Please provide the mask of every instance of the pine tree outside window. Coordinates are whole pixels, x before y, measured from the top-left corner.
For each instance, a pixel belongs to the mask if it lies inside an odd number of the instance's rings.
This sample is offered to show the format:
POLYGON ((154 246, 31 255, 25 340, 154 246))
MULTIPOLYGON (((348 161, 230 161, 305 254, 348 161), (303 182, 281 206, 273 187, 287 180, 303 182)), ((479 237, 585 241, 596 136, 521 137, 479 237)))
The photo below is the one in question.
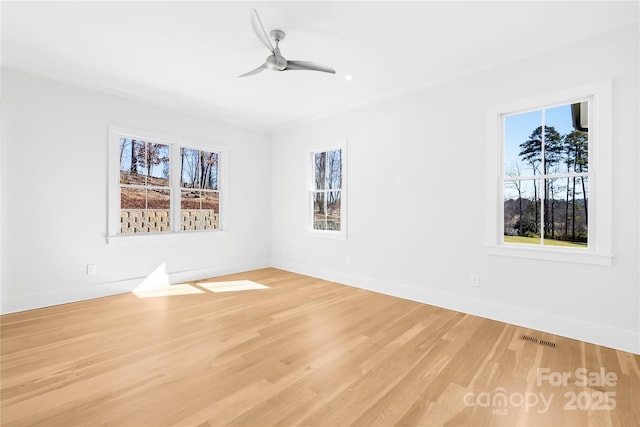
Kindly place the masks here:
POLYGON ((503 190, 504 210, 504 242, 518 244, 537 244, 579 248, 587 248, 589 243, 588 223, 589 199, 589 100, 583 100, 548 108, 503 116, 504 134, 504 186, 503 190))
POLYGON ((487 110, 487 172, 486 247, 489 254, 494 255, 602 265, 612 265, 612 98, 611 81, 604 81, 491 107, 487 110))

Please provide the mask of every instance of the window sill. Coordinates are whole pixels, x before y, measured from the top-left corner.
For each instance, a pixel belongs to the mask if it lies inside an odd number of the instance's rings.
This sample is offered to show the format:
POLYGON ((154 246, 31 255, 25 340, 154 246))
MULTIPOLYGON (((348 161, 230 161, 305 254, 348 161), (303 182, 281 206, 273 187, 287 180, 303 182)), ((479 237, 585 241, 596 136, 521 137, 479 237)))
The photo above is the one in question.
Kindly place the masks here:
POLYGON ((577 249, 555 248, 546 246, 544 247, 537 247, 530 245, 523 247, 525 245, 504 244, 500 245, 489 245, 486 247, 487 253, 491 255, 532 259, 551 261, 566 263, 575 263, 597 265, 608 266, 612 265, 613 258, 612 254, 597 253, 588 249, 577 249))
POLYGON ((306 237, 315 238, 335 240, 347 240, 346 232, 326 231, 313 231, 307 230, 305 234, 306 237))
POLYGON ((218 230, 214 231, 199 231, 177 232, 160 233, 140 234, 119 235, 106 237, 108 245, 116 246, 135 245, 154 244, 161 243, 174 242, 177 240, 190 240, 210 238, 224 232, 223 230, 218 230))

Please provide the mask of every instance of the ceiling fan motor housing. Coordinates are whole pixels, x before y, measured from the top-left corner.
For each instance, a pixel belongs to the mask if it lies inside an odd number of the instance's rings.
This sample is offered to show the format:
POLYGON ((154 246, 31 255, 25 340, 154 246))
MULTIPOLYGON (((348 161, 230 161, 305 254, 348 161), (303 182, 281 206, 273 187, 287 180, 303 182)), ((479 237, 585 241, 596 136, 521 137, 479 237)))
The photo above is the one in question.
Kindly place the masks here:
POLYGON ((287 63, 286 59, 282 56, 277 56, 275 54, 268 56, 265 63, 266 67, 272 70, 281 71, 285 69, 287 65, 287 63))
POLYGON ((275 29, 270 31, 270 36, 276 41, 282 41, 285 37, 285 32, 281 30, 277 29, 275 29))

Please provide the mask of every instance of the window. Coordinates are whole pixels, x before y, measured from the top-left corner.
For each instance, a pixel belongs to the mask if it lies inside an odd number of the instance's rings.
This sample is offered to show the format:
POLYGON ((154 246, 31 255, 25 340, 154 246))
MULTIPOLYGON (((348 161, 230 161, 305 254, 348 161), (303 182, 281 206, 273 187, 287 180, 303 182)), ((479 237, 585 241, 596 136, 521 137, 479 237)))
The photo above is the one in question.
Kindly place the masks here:
POLYGON ((196 148, 190 144, 164 137, 136 131, 110 128, 110 166, 109 241, 126 236, 172 235, 182 232, 220 230, 220 169, 221 151, 196 148), (120 164, 117 170, 114 164, 120 164))
POLYGON ((564 247, 587 248, 589 243, 588 224, 589 200, 589 134, 588 130, 590 101, 586 99, 567 104, 525 112, 504 115, 502 119, 503 135, 503 242, 518 244, 554 245, 564 247))
POLYGON ((489 131, 488 188, 496 189, 489 194, 487 229, 489 253, 536 258, 551 260, 611 264, 611 91, 609 81, 492 108, 488 118, 489 131))
POLYGON ((309 158, 310 169, 309 190, 309 230, 313 233, 327 237, 346 238, 345 171, 345 156, 346 152, 344 144, 328 148, 311 151, 309 158))
POLYGON ((218 229, 219 199, 218 176, 219 153, 211 152, 190 148, 180 147, 181 205, 181 230, 213 230, 218 229))
POLYGON ((156 232, 170 232, 171 219, 170 154, 170 145, 157 143, 121 136, 119 140, 120 166, 120 234, 156 232))

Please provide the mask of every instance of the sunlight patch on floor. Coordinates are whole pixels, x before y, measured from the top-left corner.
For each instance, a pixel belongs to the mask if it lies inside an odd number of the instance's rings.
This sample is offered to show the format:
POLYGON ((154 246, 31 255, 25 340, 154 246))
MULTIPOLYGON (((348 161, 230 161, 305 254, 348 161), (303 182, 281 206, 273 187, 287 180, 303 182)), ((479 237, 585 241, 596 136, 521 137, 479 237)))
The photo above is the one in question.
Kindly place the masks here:
POLYGON ((269 287, 252 281, 246 280, 240 280, 236 281, 214 282, 197 282, 197 285, 215 293, 228 292, 243 291, 250 290, 269 289, 269 287))
POLYGON ((132 292, 136 295, 141 298, 145 298, 167 296, 185 295, 196 294, 202 294, 206 292, 193 286, 188 284, 177 284, 162 288, 158 289, 140 290, 136 290, 132 292))

